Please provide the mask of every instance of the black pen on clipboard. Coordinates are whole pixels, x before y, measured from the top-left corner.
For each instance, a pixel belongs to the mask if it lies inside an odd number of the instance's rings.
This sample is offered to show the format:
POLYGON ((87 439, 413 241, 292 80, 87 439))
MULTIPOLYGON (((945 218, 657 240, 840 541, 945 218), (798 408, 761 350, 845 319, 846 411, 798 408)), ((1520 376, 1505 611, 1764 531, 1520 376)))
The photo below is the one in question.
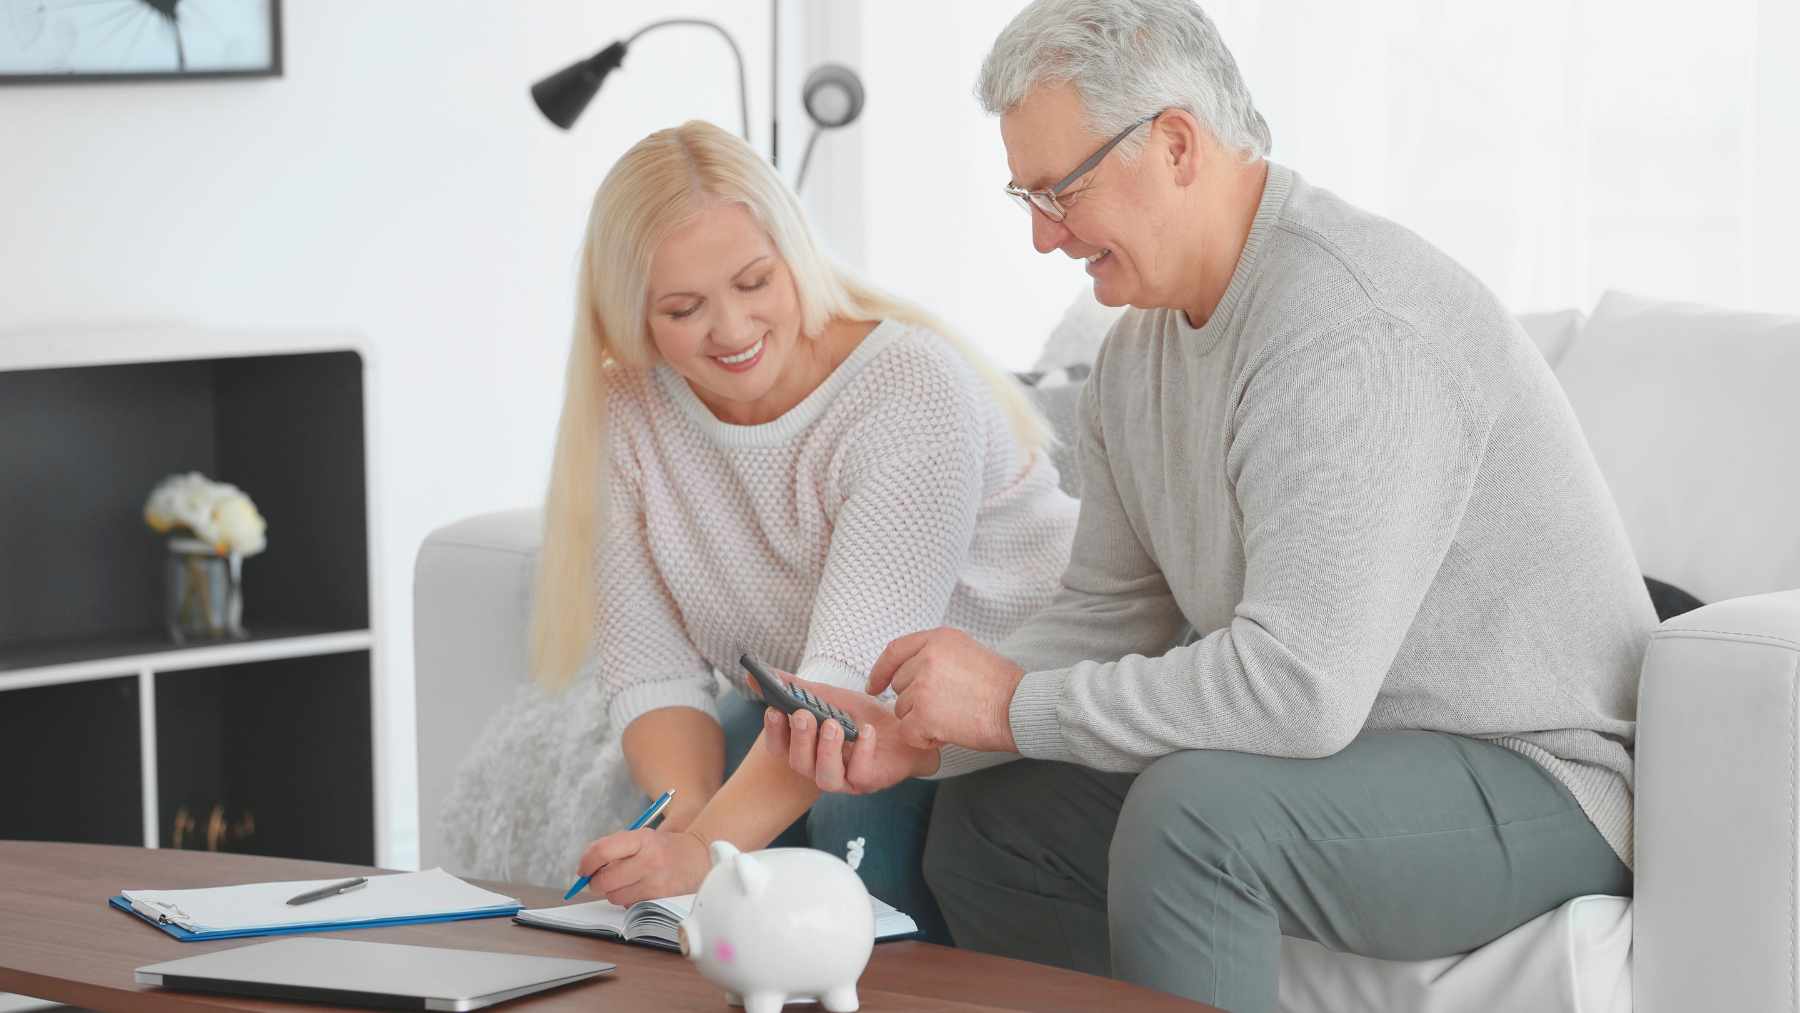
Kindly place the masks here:
POLYGON ((291 906, 300 905, 334 896, 365 885, 368 881, 366 877, 356 877, 354 878, 331 884, 298 895, 289 899, 286 903, 291 906))

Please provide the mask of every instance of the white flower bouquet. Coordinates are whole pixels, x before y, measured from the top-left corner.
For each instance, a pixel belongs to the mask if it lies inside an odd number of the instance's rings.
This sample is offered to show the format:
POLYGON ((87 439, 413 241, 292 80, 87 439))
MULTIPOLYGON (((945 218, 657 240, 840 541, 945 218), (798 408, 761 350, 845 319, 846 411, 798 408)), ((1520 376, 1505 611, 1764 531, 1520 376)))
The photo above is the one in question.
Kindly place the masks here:
POLYGON ((153 490, 144 508, 145 521, 159 534, 186 532, 219 555, 246 558, 266 549, 266 523, 248 496, 233 485, 212 481, 197 472, 167 477, 153 490))
POLYGON ((247 636, 242 625, 241 561, 266 549, 266 523, 248 496, 231 484, 214 482, 197 472, 167 477, 153 490, 144 507, 145 520, 158 534, 169 534, 165 590, 165 621, 173 641, 240 639, 247 636))

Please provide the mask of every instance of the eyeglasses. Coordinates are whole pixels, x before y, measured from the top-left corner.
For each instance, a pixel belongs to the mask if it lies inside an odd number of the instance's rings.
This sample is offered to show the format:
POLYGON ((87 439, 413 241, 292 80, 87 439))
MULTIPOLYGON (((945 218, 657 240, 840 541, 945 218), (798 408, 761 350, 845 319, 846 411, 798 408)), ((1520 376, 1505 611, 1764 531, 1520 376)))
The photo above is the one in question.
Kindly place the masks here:
POLYGON ((1027 190, 1009 182, 1004 191, 1028 213, 1034 208, 1052 222, 1060 223, 1066 218, 1067 210, 1057 198, 1080 178, 1097 167, 1109 152, 1139 127, 1154 120, 1161 112, 1144 117, 1127 127, 1102 146, 1065 177, 1047 189, 1027 190))

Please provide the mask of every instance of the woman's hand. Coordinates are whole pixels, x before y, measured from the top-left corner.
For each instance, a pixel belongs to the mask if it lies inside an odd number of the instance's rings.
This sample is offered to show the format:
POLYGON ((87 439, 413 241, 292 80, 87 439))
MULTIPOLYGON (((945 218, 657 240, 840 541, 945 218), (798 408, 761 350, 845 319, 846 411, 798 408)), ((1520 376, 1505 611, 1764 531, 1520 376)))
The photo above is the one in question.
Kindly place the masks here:
POLYGON ((847 745, 841 727, 834 721, 817 722, 811 713, 800 709, 789 716, 770 706, 765 712, 764 747, 785 758, 790 768, 824 791, 851 794, 865 794, 882 790, 910 777, 927 776, 937 770, 941 758, 936 748, 921 748, 906 744, 892 709, 869 695, 796 678, 791 681, 850 716, 858 725, 858 739, 847 745))
POLYGON ((587 890, 600 893, 614 905, 628 906, 636 901, 695 893, 711 866, 708 847, 699 837, 689 833, 664 830, 636 830, 615 833, 591 842, 583 852, 579 867, 580 874, 594 876, 587 890))

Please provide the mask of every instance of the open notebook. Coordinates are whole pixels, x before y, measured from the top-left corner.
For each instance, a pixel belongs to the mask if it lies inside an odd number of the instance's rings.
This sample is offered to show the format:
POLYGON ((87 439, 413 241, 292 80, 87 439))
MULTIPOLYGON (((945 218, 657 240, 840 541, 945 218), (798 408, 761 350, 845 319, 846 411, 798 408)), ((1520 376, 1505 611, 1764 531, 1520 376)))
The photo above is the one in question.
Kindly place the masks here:
MULTIPOLYGON (((515 922, 534 927, 608 938, 670 950, 679 950, 677 926, 690 913, 694 894, 642 901, 623 909, 604 900, 547 908, 521 910, 515 916, 515 922)), ((875 913, 875 939, 879 941, 916 935, 919 930, 913 918, 871 895, 870 899, 875 913)))

